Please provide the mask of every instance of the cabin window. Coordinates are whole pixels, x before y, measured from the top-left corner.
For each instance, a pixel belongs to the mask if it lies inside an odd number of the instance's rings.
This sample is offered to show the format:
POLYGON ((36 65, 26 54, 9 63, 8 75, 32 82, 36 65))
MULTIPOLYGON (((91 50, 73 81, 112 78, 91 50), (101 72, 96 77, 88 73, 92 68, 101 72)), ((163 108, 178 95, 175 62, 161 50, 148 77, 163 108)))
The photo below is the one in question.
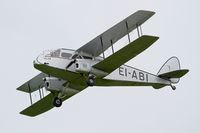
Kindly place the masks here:
POLYGON ((61 57, 66 58, 68 58, 72 56, 72 54, 63 52, 61 53, 61 57))
POLYGON ((55 50, 54 52, 51 52, 51 55, 50 53, 51 57, 59 57, 60 55, 60 49, 57 49, 59 50, 55 50))

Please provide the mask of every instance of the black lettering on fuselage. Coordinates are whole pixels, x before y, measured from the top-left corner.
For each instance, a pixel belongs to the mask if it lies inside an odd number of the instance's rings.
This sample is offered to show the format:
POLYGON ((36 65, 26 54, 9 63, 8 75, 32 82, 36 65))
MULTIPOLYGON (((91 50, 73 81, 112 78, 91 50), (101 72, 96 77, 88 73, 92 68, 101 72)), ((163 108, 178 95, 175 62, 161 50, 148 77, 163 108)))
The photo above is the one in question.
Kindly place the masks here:
POLYGON ((123 67, 119 67, 118 71, 119 69, 119 75, 122 76, 131 78, 137 80, 144 81, 148 82, 148 78, 149 78, 147 73, 140 71, 132 69, 125 68, 123 67))
POLYGON ((127 78, 127 68, 125 68, 125 75, 127 78))
POLYGON ((139 80, 140 80, 144 81, 145 79, 144 74, 141 72, 139 72, 139 80))
POLYGON ((146 74, 146 80, 148 83, 148 74, 146 74))
POLYGON ((133 69, 132 78, 138 79, 135 69, 134 71, 133 69))
POLYGON ((124 76, 124 68, 123 67, 119 67, 119 75, 124 76))

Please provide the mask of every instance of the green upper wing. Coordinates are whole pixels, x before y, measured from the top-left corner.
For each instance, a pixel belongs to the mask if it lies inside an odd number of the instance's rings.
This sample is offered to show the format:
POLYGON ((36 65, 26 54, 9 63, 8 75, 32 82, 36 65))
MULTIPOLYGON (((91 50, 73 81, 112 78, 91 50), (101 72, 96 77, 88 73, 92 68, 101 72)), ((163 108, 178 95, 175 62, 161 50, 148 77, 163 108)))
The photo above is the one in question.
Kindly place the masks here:
POLYGON ((110 73, 128 61, 134 57, 135 57, 146 49, 150 46, 156 41, 160 38, 159 37, 151 36, 144 35, 132 42, 115 53, 108 57, 102 61, 94 65, 93 67, 109 73, 110 73))

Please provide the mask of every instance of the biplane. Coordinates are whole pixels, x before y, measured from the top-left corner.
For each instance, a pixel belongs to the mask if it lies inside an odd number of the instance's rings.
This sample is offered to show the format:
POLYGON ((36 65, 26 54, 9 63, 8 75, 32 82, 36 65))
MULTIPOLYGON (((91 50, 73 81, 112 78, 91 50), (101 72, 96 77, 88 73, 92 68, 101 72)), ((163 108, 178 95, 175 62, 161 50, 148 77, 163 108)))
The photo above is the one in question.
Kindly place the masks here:
POLYGON ((19 87, 18 86, 17 90, 25 92, 30 95, 31 106, 30 106, 19 113, 21 114, 34 117, 43 113, 55 107, 60 107, 64 101, 85 89, 92 86, 101 86, 105 87, 114 86, 151 86, 155 89, 159 89, 169 85, 174 91, 176 88, 174 84, 178 83, 180 78, 186 74, 189 70, 180 68, 180 63, 177 57, 171 57, 160 69, 156 75, 124 64, 128 61, 135 57, 148 48, 157 41, 160 37, 148 35, 143 35, 141 25, 156 13, 155 12, 142 10, 139 10, 103 33, 76 50, 62 48, 54 50, 48 50, 43 52, 35 59, 33 64, 35 68, 42 72, 19 87), (114 51, 114 44, 126 35, 129 43, 118 51, 114 51), (40 99, 34 103, 33 103, 31 94, 39 90, 40 99), (138 36, 135 41, 131 41, 130 34, 134 29, 137 32, 138 36), (106 58, 104 52, 110 47, 113 53, 106 58), (42 95, 44 89, 49 92, 46 96, 42 95))

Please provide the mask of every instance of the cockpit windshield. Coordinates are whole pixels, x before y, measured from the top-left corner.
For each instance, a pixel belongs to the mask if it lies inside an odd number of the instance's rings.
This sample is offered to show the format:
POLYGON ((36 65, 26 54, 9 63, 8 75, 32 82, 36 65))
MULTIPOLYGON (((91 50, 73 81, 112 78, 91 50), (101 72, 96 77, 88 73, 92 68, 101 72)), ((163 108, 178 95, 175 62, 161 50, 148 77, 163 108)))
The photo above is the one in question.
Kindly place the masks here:
POLYGON ((80 59, 84 58, 80 55, 74 52, 76 51, 68 49, 60 48, 62 49, 52 50, 54 51, 50 50, 52 51, 49 50, 45 55, 45 57, 52 57, 66 59, 80 59))

